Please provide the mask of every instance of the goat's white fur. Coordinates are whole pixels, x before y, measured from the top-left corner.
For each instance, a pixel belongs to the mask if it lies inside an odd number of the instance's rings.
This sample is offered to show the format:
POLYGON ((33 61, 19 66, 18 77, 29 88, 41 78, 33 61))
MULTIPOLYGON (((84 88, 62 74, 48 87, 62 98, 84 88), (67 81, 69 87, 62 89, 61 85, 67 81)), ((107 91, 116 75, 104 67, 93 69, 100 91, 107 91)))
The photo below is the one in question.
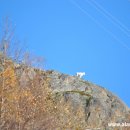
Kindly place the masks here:
POLYGON ((85 75, 85 72, 77 72, 76 75, 81 78, 85 75))

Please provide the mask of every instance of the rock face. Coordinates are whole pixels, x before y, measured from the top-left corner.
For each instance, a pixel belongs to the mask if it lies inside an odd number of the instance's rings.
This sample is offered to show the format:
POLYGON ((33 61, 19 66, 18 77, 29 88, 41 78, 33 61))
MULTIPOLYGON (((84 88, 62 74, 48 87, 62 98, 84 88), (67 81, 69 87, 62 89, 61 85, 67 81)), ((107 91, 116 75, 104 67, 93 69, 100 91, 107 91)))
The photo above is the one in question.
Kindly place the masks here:
MULTIPOLYGON (((76 76, 71 76, 61 73, 52 70, 50 71, 43 71, 43 77, 42 75, 41 80, 44 78, 48 77, 50 79, 49 82, 51 88, 56 98, 64 98, 65 103, 66 102, 71 101, 72 106, 74 110, 78 109, 78 106, 81 106, 84 113, 84 118, 81 120, 85 121, 86 125, 86 129, 93 130, 97 130, 95 129, 102 130, 130 130, 130 126, 128 127, 110 127, 109 128, 108 123, 121 123, 119 124, 126 123, 130 123, 130 110, 120 99, 104 88, 91 83, 80 78, 76 76)), ((20 76, 20 84, 23 84, 24 87, 26 83, 28 85, 28 81, 34 79, 37 72, 42 70, 35 69, 33 68, 25 69, 24 65, 22 68, 22 65, 14 64, 15 66, 15 70, 18 76, 20 76)), ((3 70, 2 59, 1 57, 0 62, 0 72, 3 70)))
MULTIPOLYGON (((93 84, 83 80, 76 76, 71 76, 67 75, 54 71, 47 71, 47 76, 50 77, 50 85, 53 90, 54 93, 62 93, 62 95, 66 101, 70 99, 72 103, 74 108, 76 109, 76 106, 82 106, 84 110, 85 118, 86 119, 82 119, 86 121, 87 127, 87 128, 94 129, 105 129, 107 130, 116 129, 118 128, 119 130, 123 128, 119 127, 108 127, 108 123, 130 123, 130 114, 129 109, 120 99, 104 88, 93 84)), ((126 129, 130 129, 130 126, 129 128, 126 129)))

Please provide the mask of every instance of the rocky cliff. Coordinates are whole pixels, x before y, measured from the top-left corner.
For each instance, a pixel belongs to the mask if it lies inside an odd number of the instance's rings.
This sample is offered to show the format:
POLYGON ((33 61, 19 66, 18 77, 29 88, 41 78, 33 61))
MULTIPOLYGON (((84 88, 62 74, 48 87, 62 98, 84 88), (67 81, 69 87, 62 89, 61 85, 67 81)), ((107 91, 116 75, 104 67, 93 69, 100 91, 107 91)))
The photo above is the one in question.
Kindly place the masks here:
MULTIPOLYGON (((120 123, 120 125, 124 125, 121 123, 130 123, 130 111, 128 107, 116 96, 106 89, 84 80, 76 76, 72 76, 68 75, 52 70, 47 71, 43 71, 38 69, 28 67, 28 66, 11 63, 13 62, 9 60, 7 60, 5 66, 6 64, 6 68, 8 68, 13 65, 13 68, 19 80, 19 84, 16 85, 21 87, 30 86, 32 83, 34 87, 34 82, 31 81, 36 79, 39 81, 35 81, 35 83, 36 87, 44 85, 43 80, 48 79, 49 88, 52 90, 51 98, 53 98, 53 102, 54 102, 59 105, 53 107, 52 112, 55 108, 59 110, 56 114, 61 116, 56 116, 57 120, 63 120, 58 123, 62 123, 65 125, 66 120, 68 120, 68 124, 74 120, 77 121, 72 123, 74 124, 69 127, 62 126, 62 129, 60 126, 55 129, 80 130, 86 130, 84 129, 94 130, 98 129, 99 130, 129 130, 130 128, 129 126, 125 127, 121 126, 111 127, 107 125, 110 123, 120 123), (69 113, 66 117, 66 112, 63 111, 69 111, 69 113), (66 106, 71 106, 71 111, 66 106), (69 104, 65 106, 63 106, 61 106, 64 104, 69 104), (62 103, 60 105, 59 101, 60 103, 62 99, 62 103), (80 111, 80 116, 78 116, 78 115, 80 111), (77 127, 72 127, 72 126, 76 126, 77 127), (78 112, 78 114, 74 114, 78 112), (72 120, 68 119, 71 118, 72 120)), ((1 58, 0 62, 1 66, 0 67, 0 72, 4 71, 3 63, 1 58)), ((26 129, 30 130, 32 129, 27 127, 26 129)), ((42 129, 41 127, 41 130, 48 129, 46 128, 42 129)), ((43 91, 41 88, 39 90, 43 91)), ((42 98, 44 97, 39 97, 42 98)), ((16 129, 18 128, 17 126, 16 129)), ((3 129, 4 130, 4 126, 3 129)))
MULTIPOLYGON (((58 94, 59 93, 65 98, 66 102, 70 99, 72 103, 74 108, 76 109, 77 106, 82 106, 84 111, 85 118, 84 119, 87 125, 87 128, 94 129, 101 129, 105 128, 108 130, 114 129, 114 127, 109 129, 108 124, 113 122, 116 123, 121 123, 130 122, 130 112, 128 107, 116 96, 111 93, 111 92, 104 88, 91 83, 82 79, 76 76, 71 76, 67 75, 54 71, 47 71, 47 74, 51 79, 50 83, 52 88, 54 92, 58 94)), ((130 128, 130 127, 128 128, 129 130, 130 128)))

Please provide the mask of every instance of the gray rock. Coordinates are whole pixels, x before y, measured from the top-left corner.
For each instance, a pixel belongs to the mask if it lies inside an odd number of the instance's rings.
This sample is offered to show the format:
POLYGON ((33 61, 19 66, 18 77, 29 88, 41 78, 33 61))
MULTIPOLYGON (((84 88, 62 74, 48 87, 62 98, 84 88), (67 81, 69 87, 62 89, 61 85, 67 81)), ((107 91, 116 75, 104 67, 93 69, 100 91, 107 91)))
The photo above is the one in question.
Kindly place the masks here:
POLYGON ((49 76, 51 80, 50 83, 54 93, 63 93, 62 95, 65 99, 65 101, 70 100, 71 100, 72 103, 74 108, 76 109, 76 105, 77 106, 81 105, 84 109, 85 119, 82 120, 85 120, 88 127, 89 128, 99 128, 109 130, 108 123, 115 122, 122 122, 120 123, 126 122, 130 122, 130 118, 127 117, 130 117, 129 108, 116 96, 104 88, 93 84, 80 78, 75 76, 71 76, 54 71, 47 71, 48 75, 49 76), (129 115, 129 116, 125 116, 128 115, 129 115))

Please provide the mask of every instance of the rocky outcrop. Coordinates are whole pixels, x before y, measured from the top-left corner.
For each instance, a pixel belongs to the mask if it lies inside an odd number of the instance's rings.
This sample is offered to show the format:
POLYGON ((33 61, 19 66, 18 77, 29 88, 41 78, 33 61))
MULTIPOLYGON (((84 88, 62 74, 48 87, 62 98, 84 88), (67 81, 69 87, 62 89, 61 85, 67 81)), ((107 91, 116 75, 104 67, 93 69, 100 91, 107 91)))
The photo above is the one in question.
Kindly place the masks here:
MULTIPOLYGON (((40 80, 44 79, 45 78, 49 78, 49 85, 53 92, 55 102, 56 101, 58 101, 63 98, 66 103, 69 101, 69 103, 70 101, 74 111, 76 111, 81 105, 81 110, 83 111, 84 115, 82 119, 81 120, 85 121, 86 126, 85 128, 87 129, 94 130, 98 129, 99 130, 129 130, 130 128, 130 127, 109 127, 108 124, 111 123, 121 123, 119 124, 126 123, 130 123, 130 109, 116 96, 106 89, 104 88, 84 80, 76 76, 72 76, 57 72, 52 70, 48 71, 42 71, 38 69, 28 67, 24 65, 14 64, 15 70, 16 73, 20 80, 20 86, 26 86, 27 83, 29 87, 29 81, 35 79, 35 75, 39 72, 40 72, 40 80)), ((2 57, 0 60, 0 71, 3 71, 3 67, 2 62, 3 64, 2 57)), ((10 60, 6 61, 10 63, 10 60)), ((71 115, 74 116, 75 118, 75 115, 71 115)))
MULTIPOLYGON (((85 118, 86 119, 82 119, 86 121, 87 127, 87 128, 94 129, 99 129, 97 128, 109 130, 114 129, 123 129, 120 127, 108 127, 108 123, 125 123, 125 122, 129 123, 130 121, 130 114, 129 109, 118 97, 114 95, 110 92, 104 88, 91 83, 80 78, 76 76, 71 76, 54 71, 47 71, 47 76, 50 77, 50 85, 53 90, 54 93, 56 94, 60 93, 63 98, 64 96, 65 101, 71 100, 72 103, 74 108, 76 109, 77 107, 75 106, 82 106, 84 110, 85 118)), ((128 128, 129 130, 130 128, 130 127, 128 128)))

